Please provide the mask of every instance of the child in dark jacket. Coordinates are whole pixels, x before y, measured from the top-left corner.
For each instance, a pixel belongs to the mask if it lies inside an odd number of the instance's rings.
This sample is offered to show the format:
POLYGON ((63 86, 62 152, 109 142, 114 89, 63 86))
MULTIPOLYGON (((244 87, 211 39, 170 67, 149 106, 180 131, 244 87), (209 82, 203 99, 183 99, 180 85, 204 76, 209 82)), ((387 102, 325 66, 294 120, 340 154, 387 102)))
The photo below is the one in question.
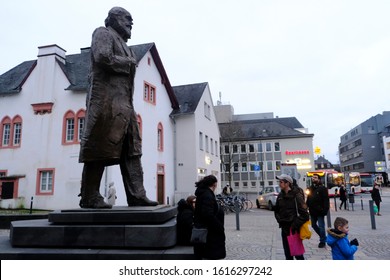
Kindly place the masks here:
POLYGON ((326 230, 328 231, 327 239, 327 244, 331 247, 332 255, 332 260, 354 260, 354 253, 357 251, 359 244, 356 238, 349 242, 348 237, 349 227, 348 222, 345 218, 337 217, 334 222, 334 228, 326 230))
POLYGON ((189 195, 186 200, 182 199, 178 202, 178 211, 176 219, 177 219, 177 244, 180 245, 187 245, 187 246, 191 245, 190 241, 192 230, 193 225, 194 207, 196 199, 195 195, 189 195))

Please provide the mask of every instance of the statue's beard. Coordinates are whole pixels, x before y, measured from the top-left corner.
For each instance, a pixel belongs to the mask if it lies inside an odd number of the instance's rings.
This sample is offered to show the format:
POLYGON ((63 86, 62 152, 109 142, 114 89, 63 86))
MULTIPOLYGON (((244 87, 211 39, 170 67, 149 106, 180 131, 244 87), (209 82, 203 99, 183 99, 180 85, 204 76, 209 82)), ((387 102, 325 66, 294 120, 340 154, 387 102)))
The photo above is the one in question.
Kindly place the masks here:
POLYGON ((126 43, 127 41, 127 40, 131 38, 131 30, 127 29, 129 28, 124 28, 124 27, 118 24, 115 24, 113 27, 123 39, 126 43))

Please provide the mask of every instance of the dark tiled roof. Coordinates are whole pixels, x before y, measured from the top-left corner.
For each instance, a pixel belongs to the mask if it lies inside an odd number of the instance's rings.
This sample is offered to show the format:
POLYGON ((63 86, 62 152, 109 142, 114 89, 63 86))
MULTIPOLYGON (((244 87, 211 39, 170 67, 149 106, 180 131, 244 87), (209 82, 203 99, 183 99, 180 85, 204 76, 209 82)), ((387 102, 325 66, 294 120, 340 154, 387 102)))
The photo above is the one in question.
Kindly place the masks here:
POLYGON ((315 164, 328 163, 330 163, 329 159, 328 161, 324 156, 320 156, 315 160, 315 164))
POLYGON ((179 104, 179 110, 174 110, 171 115, 190 114, 194 113, 203 94, 207 85, 207 82, 201 83, 185 85, 175 86, 173 88, 174 93, 179 104))
POLYGON ((234 121, 230 123, 223 123, 219 124, 222 141, 241 141, 251 139, 251 140, 258 139, 262 139, 296 137, 313 137, 313 134, 308 134, 300 132, 295 129, 304 127, 300 123, 294 116, 290 118, 284 118, 262 119, 252 120, 234 121))
POLYGON ((83 51, 79 54, 71 55, 66 56, 66 62, 67 63, 63 64, 57 60, 60 64, 62 68, 70 83, 69 87, 65 90, 82 91, 86 91, 88 87, 88 77, 90 66, 90 51, 83 51))
POLYGON ((146 53, 152 49, 155 45, 154 43, 145 43, 147 44, 143 44, 131 46, 130 47, 134 53, 137 59, 137 63, 138 62, 144 57, 146 53))
MULTIPOLYGON (((80 54, 67 55, 64 63, 57 59, 57 61, 70 83, 69 87, 65 90, 80 91, 87 91, 88 87, 88 78, 90 66, 90 48, 83 48, 80 54)), ((38 60, 33 60, 24 62, 0 76, 0 94, 15 93, 20 91, 24 82, 34 68, 38 60)), ((175 97, 167 75, 164 68, 156 47, 154 43, 147 43, 145 44, 135 45, 130 47, 134 52, 138 62, 143 58, 148 51, 150 51, 157 67, 162 77, 162 81, 164 84, 168 93, 173 109, 178 109, 178 104, 175 97)))
POLYGON ((32 60, 30 61, 26 61, 13 68, 0 76, 0 94, 4 94, 15 93, 20 92, 21 88, 28 76, 35 67, 37 62, 36 60, 32 60))
MULTIPOLYGON (((90 48, 84 48, 82 52, 79 54, 70 55, 66 56, 66 63, 64 66, 62 63, 62 67, 71 84, 66 90, 81 91, 86 91, 88 87, 88 76, 90 68, 90 48)), ((148 43, 146 44, 131 46, 130 47, 134 52, 138 62, 142 59, 145 54, 154 46, 154 43, 148 43)))

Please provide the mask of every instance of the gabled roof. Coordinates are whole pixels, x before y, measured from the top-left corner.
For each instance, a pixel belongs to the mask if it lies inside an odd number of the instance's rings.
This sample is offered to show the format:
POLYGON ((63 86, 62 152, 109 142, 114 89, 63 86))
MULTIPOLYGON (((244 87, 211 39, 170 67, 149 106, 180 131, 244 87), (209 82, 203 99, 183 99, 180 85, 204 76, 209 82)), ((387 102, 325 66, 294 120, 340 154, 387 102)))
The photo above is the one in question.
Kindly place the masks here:
POLYGON ((164 67, 161 59, 157 50, 155 43, 151 43, 147 44, 137 45, 131 47, 131 48, 134 52, 139 62, 139 60, 148 52, 146 51, 150 51, 156 66, 161 76, 162 80, 161 82, 163 83, 168 93, 169 98, 171 102, 172 108, 173 109, 175 110, 179 108, 179 104, 176 98, 164 67))
POLYGON ((7 94, 16 93, 20 92, 23 85, 29 75, 35 67, 37 63, 37 60, 32 60, 30 61, 26 61, 13 68, 0 76, 0 94, 7 94))
POLYGON ((208 83, 204 82, 205 83, 199 83, 186 85, 174 86, 173 90, 180 107, 178 110, 174 110, 171 114, 173 115, 190 114, 194 113, 203 94, 208 83))
POLYGON ((250 120, 234 121, 230 123, 220 123, 219 125, 222 141, 242 141, 250 139, 252 140, 261 139, 279 138, 284 137, 282 138, 308 137, 312 137, 315 135, 311 134, 303 133, 297 130, 303 127, 298 120, 294 116, 289 118, 280 118, 264 119, 250 120))
POLYGON ((315 160, 315 164, 328 163, 330 163, 329 159, 328 161, 324 156, 320 156, 315 160))
MULTIPOLYGON (((88 77, 90 66, 90 48, 83 48, 80 54, 67 55, 64 63, 57 59, 57 61, 70 83, 70 86, 65 90, 80 91, 87 91, 88 87, 88 77)), ((24 82, 37 64, 37 60, 33 60, 24 62, 0 76, 0 94, 12 93, 20 91, 24 82)), ((138 62, 143 58, 148 51, 150 51, 157 68, 162 78, 162 82, 167 90, 171 103, 173 109, 178 109, 178 103, 164 68, 156 47, 154 43, 147 43, 138 45, 130 46, 136 56, 138 62)))
POLYGON ((70 83, 70 85, 64 90, 81 91, 87 91, 88 85, 88 77, 90 66, 90 48, 83 48, 80 54, 68 55, 66 57, 66 64, 62 63, 58 58, 57 61, 61 67, 64 73, 67 77, 70 83))

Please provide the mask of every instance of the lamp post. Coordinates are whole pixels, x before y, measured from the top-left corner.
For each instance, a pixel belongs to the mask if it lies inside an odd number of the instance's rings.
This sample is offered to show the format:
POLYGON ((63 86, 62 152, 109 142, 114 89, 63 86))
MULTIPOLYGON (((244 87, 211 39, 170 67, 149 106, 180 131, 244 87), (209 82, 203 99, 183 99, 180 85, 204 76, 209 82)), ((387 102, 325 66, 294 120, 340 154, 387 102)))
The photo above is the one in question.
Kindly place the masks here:
POLYGON ((262 190, 264 190, 264 184, 265 186, 264 179, 264 167, 265 169, 264 162, 264 151, 263 147, 262 143, 263 144, 261 140, 260 141, 260 148, 261 146, 260 155, 260 163, 259 165, 261 173, 261 181, 260 185, 261 183, 262 190))
POLYGON ((261 174, 262 190, 264 190, 265 183, 264 180, 264 167, 265 169, 264 162, 264 151, 262 138, 266 137, 268 136, 267 131, 266 129, 262 129, 261 135, 259 135, 260 141, 260 146, 261 148, 259 152, 260 152, 260 164, 261 174))
MULTIPOLYGON (((260 176, 260 172, 261 168, 260 165, 256 165, 254 166, 255 170, 255 176, 257 179, 258 180, 260 176)), ((259 184, 257 186, 257 195, 259 195, 260 189, 260 181, 259 184)))

